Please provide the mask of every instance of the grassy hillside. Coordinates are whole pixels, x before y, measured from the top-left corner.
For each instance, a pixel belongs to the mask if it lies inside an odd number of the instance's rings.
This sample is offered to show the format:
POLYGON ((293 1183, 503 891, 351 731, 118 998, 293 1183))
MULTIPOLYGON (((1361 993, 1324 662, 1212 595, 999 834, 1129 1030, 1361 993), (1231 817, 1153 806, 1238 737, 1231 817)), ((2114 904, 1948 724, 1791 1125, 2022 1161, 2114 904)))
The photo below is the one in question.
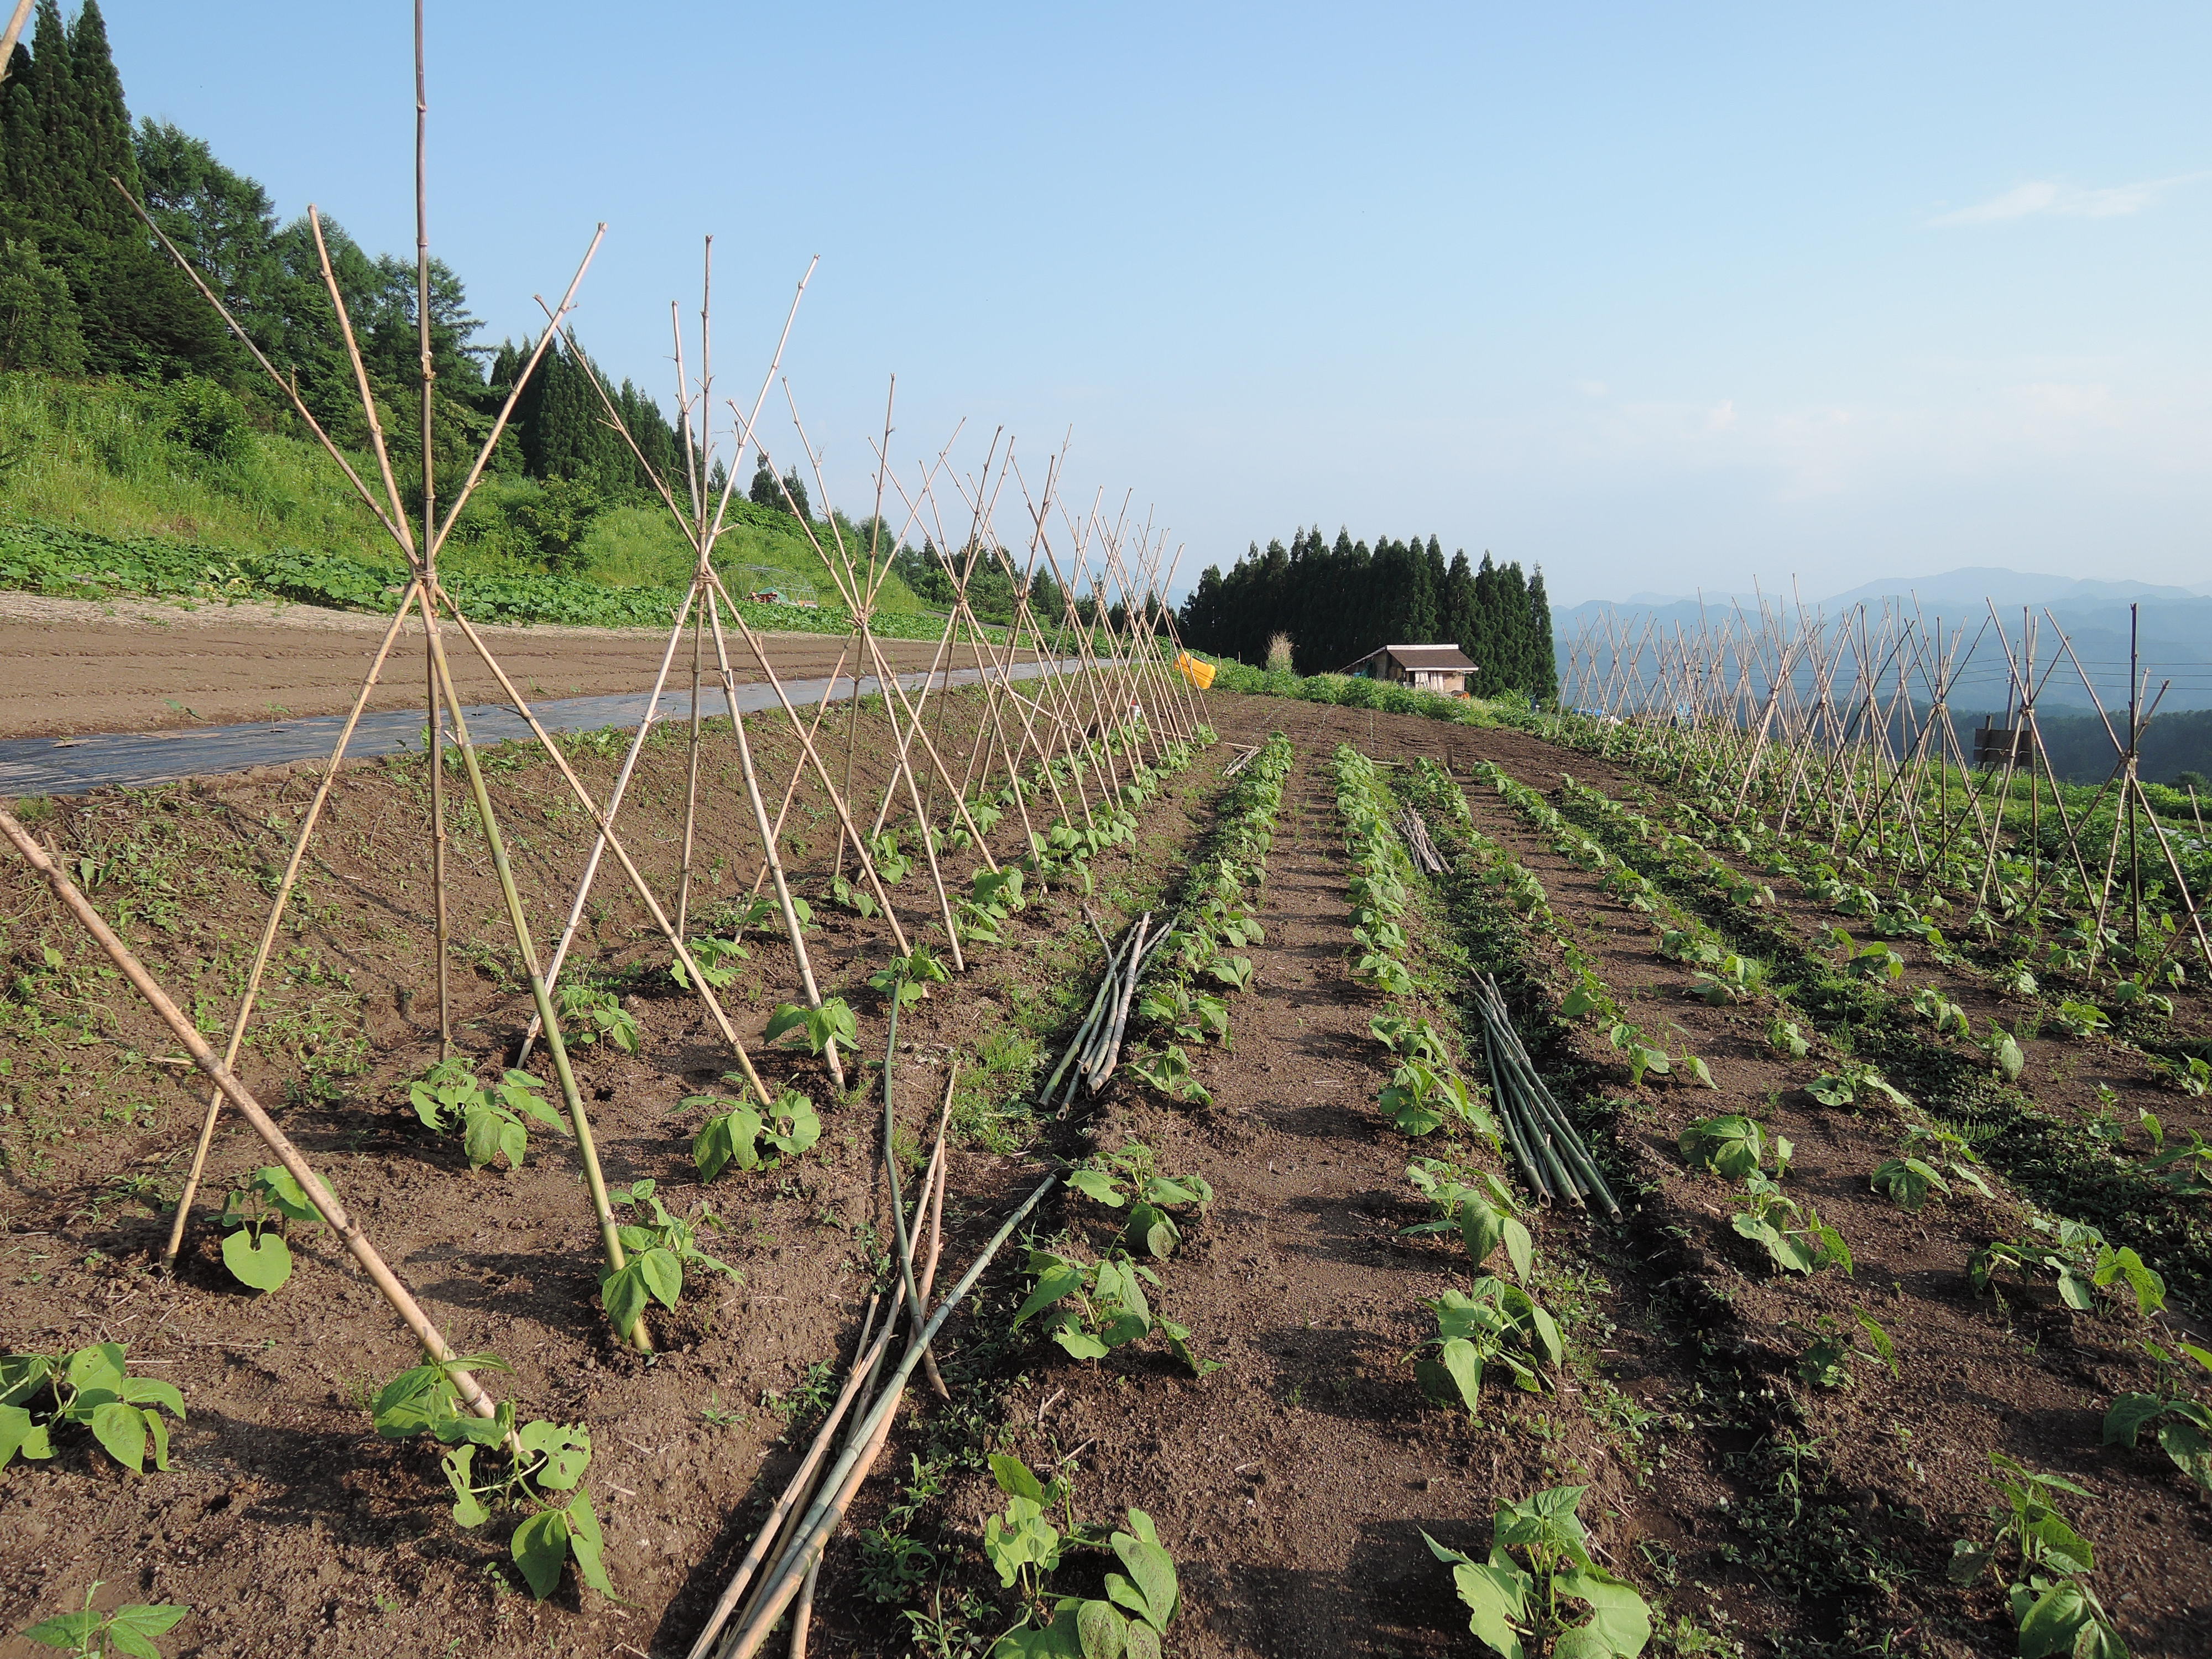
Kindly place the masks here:
MULTIPOLYGON (((88 598, 130 593, 193 599, 265 596, 347 608, 375 608, 404 574, 404 562, 328 458, 313 443, 264 428, 242 404, 199 381, 162 389, 16 374, 0 376, 0 586, 88 598)), ((487 620, 613 625, 664 623, 688 583, 692 556, 662 507, 638 502, 600 511, 556 574, 527 530, 541 486, 514 474, 489 477, 449 543, 441 565, 458 598, 487 620)), ((716 561, 733 592, 769 589, 823 600, 820 609, 760 606, 757 624, 842 632, 847 620, 827 576, 798 525, 788 516, 736 500, 716 561)), ((881 593, 883 632, 933 635, 939 624, 894 576, 881 593)))

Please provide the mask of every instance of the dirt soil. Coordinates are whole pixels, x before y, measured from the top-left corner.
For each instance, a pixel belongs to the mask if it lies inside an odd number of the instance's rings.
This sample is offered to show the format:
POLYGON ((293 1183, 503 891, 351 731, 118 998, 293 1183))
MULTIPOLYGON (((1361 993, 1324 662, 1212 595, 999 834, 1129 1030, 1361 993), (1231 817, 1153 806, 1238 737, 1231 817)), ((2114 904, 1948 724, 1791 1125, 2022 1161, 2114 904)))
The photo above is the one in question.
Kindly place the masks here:
MULTIPOLYGON (((1686 971, 1651 952, 1652 929, 1473 788, 1478 824, 1540 875, 1562 927, 1654 1028, 1672 1020, 1713 1066, 1718 1092, 1628 1085, 1600 1036, 1548 1021, 1562 985, 1558 942, 1534 937, 1497 962, 1546 1073, 1577 1107, 1631 1212, 1615 1225, 1559 1212, 1533 1218, 1545 1286, 1574 1351, 1553 1394, 1486 1384, 1480 1423, 1424 1401, 1404 1358, 1433 1328, 1419 1301, 1467 1279, 1456 1243, 1399 1236, 1428 1213, 1404 1173, 1419 1152, 1496 1164, 1472 1140, 1407 1142, 1374 1109, 1391 1061, 1366 1030, 1383 1000, 1349 978, 1345 859, 1326 765, 1334 745, 1596 779, 1589 762, 1518 735, 1271 699, 1216 696, 1214 721, 1235 742, 1285 730, 1298 749, 1268 870, 1254 991, 1232 1000, 1235 1046, 1195 1055, 1212 1107, 1169 1105, 1121 1071, 1097 1103, 1040 1122, 1019 1095, 1087 1000, 1100 954, 1073 894, 1056 890, 1009 925, 1009 945, 902 1018, 895 1094, 902 1149, 921 1146, 958 1060, 947 1263, 962 1262, 1054 1161, 1136 1138, 1217 1188, 1153 1297, 1223 1369, 1196 1380, 1150 1341, 1086 1364, 1006 1324, 1027 1285, 1012 1249, 943 1345, 951 1403, 910 1410, 823 1568, 815 1653, 979 1655, 1016 1612, 980 1554, 987 1448, 1073 1471, 1082 1516, 1146 1509, 1181 1568, 1185 1604, 1167 1644, 1177 1655, 1465 1654, 1476 1644, 1420 1530, 1480 1556, 1494 1500, 1575 1483, 1597 1553, 1662 1608, 1658 1653, 2003 1655, 2015 1641, 1995 1593, 1944 1585, 1950 1539, 1988 1532, 1980 1475, 1992 1446, 2081 1482, 2100 1590, 2137 1655, 2202 1655, 2212 1611, 2212 1505, 2155 1451, 2100 1448, 2096 1420, 2112 1390, 2146 1385, 2130 1322, 1972 1296, 1964 1259, 2005 1214, 1977 1199, 1906 1215, 1867 1192, 1864 1172, 1898 1133, 1881 1112, 1822 1109, 1802 1092, 1819 1062, 1777 1062, 1747 1013, 1685 1000, 1686 971), (1686 1168, 1673 1139, 1691 1115, 1753 1111, 1798 1140, 1802 1187, 1858 1253, 1856 1275, 1777 1279, 1729 1229, 1723 1182, 1686 1168), (1860 1364, 1848 1389, 1812 1390, 1796 1374, 1805 1325, 1873 1310, 1897 1343, 1903 1378, 1860 1364)), ((521 1170, 469 1172, 457 1145, 420 1128, 398 1085, 435 1055, 417 760, 353 768, 244 1067, 455 1340, 517 1366, 487 1379, 530 1414, 587 1422, 619 1606, 565 1586, 542 1607, 520 1592, 500 1539, 455 1528, 431 1447, 375 1440, 364 1402, 412 1356, 394 1321, 324 1240, 303 1240, 295 1282, 258 1299, 223 1276, 206 1223, 180 1281, 149 1273, 201 1097, 155 1060, 173 1051, 17 867, 0 870, 0 947, 15 999, 0 1088, 0 1347, 48 1349, 110 1339, 186 1395, 171 1473, 130 1477, 79 1436, 52 1462, 0 1474, 0 1630, 74 1607, 95 1577, 101 1601, 175 1600, 200 1609, 167 1643, 173 1655, 681 1654, 810 1435, 830 1360, 842 1367, 884 1265, 878 1097, 835 1101, 815 1061, 774 1051, 763 1064, 828 1105, 823 1143, 789 1168, 697 1185, 686 1152, 700 1114, 680 1104, 729 1067, 698 1011, 665 980, 637 906, 603 881, 586 957, 645 1029, 641 1054, 584 1048, 578 1063, 611 1180, 657 1177, 673 1207, 712 1206, 702 1243, 743 1273, 688 1295, 648 1363, 611 1343, 593 1304, 593 1235, 569 1145, 536 1129, 521 1170)), ((40 832, 99 872, 93 891, 187 1005, 219 1026, 306 778, 252 776, 60 804, 40 832)), ((1138 846, 1099 858, 1091 911, 1109 931, 1160 903, 1212 820, 1219 748, 1146 808, 1138 846)), ((489 1067, 526 1018, 484 860, 457 858, 458 1035, 489 1067)), ((496 779, 532 914, 548 927, 590 837, 546 764, 528 763, 496 779)), ((681 842, 683 749, 668 733, 641 765, 630 845, 665 890, 681 842)), ((881 1055, 882 1007, 864 982, 889 939, 823 902, 816 969, 861 1011, 863 1050, 881 1055)), ((748 888, 757 858, 720 753, 696 914, 748 888)), ((1425 1011, 1457 1027, 1449 883, 1417 899, 1425 1011)), ((749 1042, 794 975, 787 943, 760 935, 730 1001, 749 1042)), ((790 847, 817 892, 829 874, 821 801, 802 789, 790 847)), ((1097 1206, 1055 1200, 1032 1237, 1103 1242, 1097 1206)), ((215 1195, 266 1159, 248 1134, 217 1138, 215 1195)), ((576 764, 602 790, 615 759, 581 743, 576 764)), ((916 873, 898 896, 910 927, 929 926, 916 873)), ((857 795, 882 769, 863 722, 857 795)), ((761 742, 771 778, 789 748, 761 742)))
MULTIPOLYGON (((864 1065, 841 1102, 815 1060, 762 1042, 763 1024, 797 983, 788 942, 760 933, 725 1003, 770 1082, 804 1088, 823 1107, 824 1139, 793 1167, 697 1183, 688 1142, 732 1061, 696 1004, 669 981, 636 902, 604 879, 578 949, 586 975, 617 992, 644 1031, 635 1056, 601 1042, 574 1054, 610 1182, 652 1177, 738 1277, 706 1276, 654 1330, 660 1352, 647 1362, 611 1341, 596 1307, 596 1235, 566 1137, 534 1127, 523 1168, 470 1172, 457 1140, 426 1133, 406 1105, 404 1085, 438 1054, 428 890, 419 853, 428 781, 420 761, 398 757, 345 770, 240 1066, 459 1347, 496 1352, 515 1371, 485 1379, 529 1416, 588 1423, 595 1447, 589 1477, 623 1601, 529 1601, 502 1541, 454 1528, 432 1445, 379 1442, 364 1413, 380 1383, 416 1358, 402 1329, 325 1235, 295 1235, 295 1275, 277 1294, 255 1298, 224 1273, 208 1208, 269 1157, 234 1119, 218 1131, 198 1224, 178 1280, 151 1273, 205 1096, 166 1058, 175 1046, 16 861, 0 867, 0 949, 9 978, 0 1090, 0 1351, 52 1352, 112 1339, 142 1374, 175 1381, 187 1401, 167 1473, 129 1475, 79 1431, 52 1461, 0 1474, 0 1631, 72 1607, 101 1578, 100 1604, 170 1599, 203 1611, 178 1629, 173 1654, 237 1655, 487 1653, 681 1652, 743 1545, 749 1504, 781 1486, 884 1263, 877 1105, 864 1065)), ((73 860, 93 860, 91 893, 181 1002, 219 1030, 312 775, 264 774, 56 802, 37 830, 73 860)), ((1096 951, 1074 894, 1055 889, 1009 925, 1010 943, 902 1020, 900 1110, 913 1135, 934 1121, 951 1061, 965 1062, 954 1112, 963 1149, 945 1215, 956 1257, 1042 1175, 1012 1096, 1096 951)), ((488 1075, 507 1060, 528 1014, 490 864, 464 816, 451 853, 456 1041, 488 1075)), ((592 838, 549 762, 503 751, 493 783, 542 951, 592 838)), ((895 948, 884 929, 830 905, 824 803, 802 787, 783 843, 819 908, 812 961, 827 990, 851 999, 879 1056, 883 1006, 865 979, 895 948)), ((725 930, 758 864, 732 744, 709 724, 691 931, 725 930)), ((1195 830, 1183 804, 1227 755, 1218 750, 1144 812, 1138 842, 1097 857, 1092 910, 1108 927, 1134 917, 1195 830)), ((670 892, 683 830, 684 744, 657 737, 641 763, 623 822, 647 878, 670 892)), ((866 813, 885 781, 881 714, 862 707, 851 797, 866 813)), ((932 736, 957 767, 976 731, 975 697, 943 700, 932 736)), ((568 746, 574 765, 604 794, 623 747, 583 737, 568 746)), ((750 720, 762 776, 788 777, 793 744, 750 720)), ((918 863, 896 898, 918 938, 935 915, 918 863)), ((842 766, 845 710, 824 725, 842 766)), ((38 1650, 0 1637, 6 1659, 38 1650)), ((964 888, 972 854, 947 871, 964 888)))
MULTIPOLYGON (((251 722, 347 713, 378 648, 390 617, 253 600, 189 608, 147 601, 92 602, 0 592, 0 738, 60 736, 251 722)), ((651 687, 667 642, 666 629, 483 626, 479 629, 524 694, 549 697, 643 692, 651 687)), ((368 707, 374 711, 417 705, 425 697, 420 621, 405 629, 368 707)), ((825 635, 765 635, 779 676, 826 678, 837 663, 843 641, 825 635)), ((460 696, 468 702, 499 701, 499 684, 463 639, 449 638, 448 658, 460 696)), ((934 646, 913 641, 885 641, 885 658, 900 671, 927 667, 934 646)), ((763 677, 740 643, 732 641, 733 665, 746 683, 763 677)), ((671 684, 690 683, 688 643, 671 684)))

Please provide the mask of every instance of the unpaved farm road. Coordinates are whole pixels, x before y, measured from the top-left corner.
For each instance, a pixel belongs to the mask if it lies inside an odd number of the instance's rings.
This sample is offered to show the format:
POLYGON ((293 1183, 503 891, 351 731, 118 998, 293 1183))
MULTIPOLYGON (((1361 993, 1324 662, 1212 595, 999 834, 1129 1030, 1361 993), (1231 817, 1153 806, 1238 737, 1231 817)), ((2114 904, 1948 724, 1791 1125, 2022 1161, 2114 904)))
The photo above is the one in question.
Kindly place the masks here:
MULTIPOLYGON (((250 602, 188 610, 143 602, 94 603, 0 592, 0 796, 78 793, 107 785, 143 786, 173 779, 322 757, 330 753, 390 620, 372 615, 250 602)), ((549 729, 574 731, 636 724, 668 642, 660 630, 480 626, 478 631, 549 729)), ((364 757, 419 745, 426 716, 420 622, 403 630, 348 751, 364 757)), ((851 663, 831 690, 844 642, 836 637, 775 633, 762 636, 793 704, 852 696, 851 663)), ((526 724, 501 702, 498 683, 465 641, 449 634, 448 660, 473 738, 483 742, 529 735, 526 724)), ((918 684, 935 647, 927 641, 883 641, 885 657, 908 686, 918 684)), ((744 710, 775 706, 775 693, 743 649, 733 659, 744 710)), ((681 648, 659 714, 688 713, 689 647, 681 648)), ((947 676, 953 684, 973 681, 973 668, 947 676)), ((709 698, 707 713, 724 713, 720 697, 709 698)), ((864 677, 861 692, 881 689, 864 677)))
MULTIPOLYGON (((0 592, 0 738, 56 737, 241 724, 347 713, 389 624, 388 616, 250 601, 190 609, 145 601, 90 602, 0 592)), ((489 626, 477 627, 523 695, 534 699, 644 693, 651 685, 667 642, 666 629, 489 626)), ((423 707, 425 694, 422 631, 418 620, 404 629, 368 706, 373 712, 423 707)), ((830 635, 765 635, 780 678, 829 678, 844 641, 830 635)), ((448 633, 448 659, 463 705, 499 699, 499 684, 459 633, 448 633)), ((885 658, 900 672, 927 667, 934 647, 928 642, 884 641, 885 658)), ((733 641, 733 665, 742 681, 760 678, 747 653, 733 641)), ((671 677, 688 687, 689 642, 671 677)))

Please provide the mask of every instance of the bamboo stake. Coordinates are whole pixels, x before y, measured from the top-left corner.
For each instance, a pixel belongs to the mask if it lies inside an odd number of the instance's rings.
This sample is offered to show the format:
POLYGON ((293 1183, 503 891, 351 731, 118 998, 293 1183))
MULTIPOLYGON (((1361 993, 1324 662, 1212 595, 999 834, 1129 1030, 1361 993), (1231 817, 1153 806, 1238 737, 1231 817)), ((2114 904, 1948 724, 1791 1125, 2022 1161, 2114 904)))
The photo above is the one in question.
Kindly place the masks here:
POLYGON ((384 1296, 430 1358, 445 1368, 465 1404, 481 1418, 494 1418, 496 1407, 470 1372, 454 1364, 457 1354, 329 1188, 252 1094, 39 842, 13 816, 0 809, 0 836, 5 836, 169 1029, 203 1073, 264 1140, 277 1160, 300 1185, 380 1294, 384 1296))
MULTIPOLYGON (((462 711, 455 696, 429 593, 418 588, 418 598, 437 673, 438 685, 454 716, 456 745, 461 753, 518 948, 529 976, 532 1000, 544 1024, 546 1045, 575 1134, 609 1270, 619 1273, 627 1260, 617 1233, 592 1131, 553 1012, 520 895, 462 711)), ((653 1351, 641 1311, 627 1337, 641 1353, 653 1351)))
POLYGON ((889 1344, 896 1321, 895 1303, 872 1346, 870 1340, 880 1297, 872 1295, 853 1362, 839 1396, 824 1419, 806 1455, 757 1533, 689 1653, 688 1659, 703 1659, 793 1510, 801 1504, 847 1411, 875 1370, 889 1344))
MULTIPOLYGON (((822 1482, 832 1497, 818 1499, 811 1506, 793 1542, 782 1552, 767 1578, 768 1587, 749 1618, 720 1647, 718 1659, 750 1659, 799 1588, 805 1565, 816 1558, 824 1540, 841 1518, 851 1489, 846 1483, 858 1466, 863 1474, 862 1447, 849 1446, 822 1482)), ((930 1340, 966 1297, 1013 1231, 1060 1181, 1060 1171, 1052 1171, 1006 1218, 915 1339, 911 1339, 906 1355, 871 1406, 863 1422, 871 1444, 879 1428, 886 1428, 903 1394, 906 1383, 930 1340)))
MULTIPOLYGON (((301 822, 247 975, 222 1060, 226 1067, 234 1066, 289 897, 295 890, 308 843, 337 780, 339 769, 365 707, 396 641, 419 584, 411 579, 337 740, 324 775, 301 822)), ((220 1088, 210 1091, 185 1182, 179 1197, 161 1261, 161 1271, 173 1273, 219 1117, 223 1095, 220 1088)))

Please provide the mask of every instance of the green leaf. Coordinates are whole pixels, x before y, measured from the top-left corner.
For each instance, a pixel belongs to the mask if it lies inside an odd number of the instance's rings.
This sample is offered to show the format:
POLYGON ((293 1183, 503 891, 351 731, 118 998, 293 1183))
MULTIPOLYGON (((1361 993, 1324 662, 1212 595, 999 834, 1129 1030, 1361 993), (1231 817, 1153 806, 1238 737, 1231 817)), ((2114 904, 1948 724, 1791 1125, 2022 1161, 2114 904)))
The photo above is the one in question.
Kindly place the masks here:
POLYGON ((64 1372, 70 1385, 77 1391, 104 1390, 119 1395, 126 1376, 124 1345, 111 1342, 92 1345, 75 1351, 67 1360, 64 1372))
POLYGON ((2162 1396, 2137 1393, 2125 1393, 2115 1397, 2102 1422, 2101 1443, 2134 1446, 2142 1428, 2153 1421, 2166 1408, 2167 1402, 2162 1396))
POLYGON ((1452 1337, 1441 1343, 1437 1358, 1423 1358, 1416 1364, 1416 1380, 1430 1397, 1445 1404, 1459 1403, 1473 1415, 1478 1414, 1482 1361, 1474 1344, 1463 1337, 1452 1337))
MULTIPOLYGON (((1128 1606, 1156 1630, 1163 1632, 1179 1607, 1179 1584, 1172 1559, 1155 1539, 1142 1538, 1117 1531, 1111 1535, 1109 1544, 1128 1576, 1141 1602, 1134 1601, 1126 1595, 1115 1595, 1115 1599, 1128 1606)), ((1111 1594, 1116 1577, 1109 1574, 1106 1581, 1111 1594)))
POLYGON ((1081 1270, 1069 1263, 1059 1262, 1043 1270, 1037 1285, 1016 1316, 1012 1328, 1017 1328, 1039 1311, 1055 1304, 1081 1287, 1085 1278, 1081 1270))
POLYGON ((1077 1634, 1083 1659, 1123 1659, 1127 1646, 1127 1620, 1109 1602, 1094 1600, 1082 1601, 1076 1616, 1077 1634))
POLYGON ((464 1111, 464 1149, 471 1168, 489 1166, 504 1149, 501 1132, 510 1122, 508 1115, 487 1099, 480 1098, 464 1111))
POLYGON ((566 1512, 553 1509, 531 1516, 516 1528, 511 1542, 511 1554, 536 1599, 542 1601, 556 1589, 569 1553, 570 1532, 566 1512))
POLYGON ((1111 1176, 1102 1171, 1092 1170, 1079 1170, 1071 1173, 1066 1180, 1068 1185, 1096 1201, 1111 1207, 1120 1208, 1126 1201, 1111 1176))
POLYGON ((643 1278, 641 1256, 631 1259, 622 1269, 608 1275, 601 1285, 601 1300, 617 1331, 626 1334, 633 1328, 648 1300, 648 1291, 643 1278))
POLYGON ((2195 1407, 2198 1420, 2192 1421, 2178 1419, 2160 1424, 2158 1431, 2159 1444, 2178 1468, 2209 1492, 2212 1492, 2212 1413, 2207 1413, 2203 1407, 2195 1407))
POLYGON ((1023 1498, 1042 1506, 1048 1502, 1044 1486, 1018 1457, 1005 1454, 992 1454, 988 1461, 994 1480, 1001 1491, 1011 1496, 1023 1498))
POLYGON ((28 1411, 21 1406, 0 1406, 0 1469, 4 1469, 19 1451, 27 1459, 43 1459, 52 1455, 47 1431, 44 1426, 34 1425, 28 1411))
POLYGON ((580 1425, 561 1425, 542 1419, 535 1419, 525 1425, 517 1432, 517 1442, 526 1455, 542 1455, 545 1461, 533 1478, 539 1486, 550 1490, 571 1490, 576 1486, 590 1461, 592 1451, 588 1432, 580 1425))
POLYGON ((443 1471, 455 1498, 453 1512, 456 1524, 466 1529, 483 1524, 489 1516, 489 1511, 482 1504, 473 1487, 472 1470, 477 1445, 473 1443, 459 1445, 446 1453, 441 1461, 443 1471))
POLYGON ((1513 1267, 1516 1277, 1524 1285, 1528 1283, 1533 1271, 1534 1254, 1533 1241, 1528 1228, 1516 1218, 1509 1216, 1504 1219, 1504 1232, 1508 1257, 1513 1267))
POLYGON ((1555 1576, 1552 1581, 1553 1589, 1591 1605, 1594 1616, 1583 1626, 1564 1632, 1553 1649, 1553 1659, 1563 1659, 1577 1651, 1570 1638, 1578 1638, 1584 1651, 1607 1659, 1618 1656, 1632 1659, 1650 1642, 1652 1632, 1649 1606, 1633 1587, 1601 1568, 1588 1566, 1555 1576))
POLYGON ((655 1247, 644 1252, 638 1260, 641 1277, 653 1297, 672 1310, 678 1305, 683 1285, 682 1263, 674 1253, 665 1248, 655 1247))
POLYGON ((274 1291, 288 1280, 293 1270, 293 1257, 284 1240, 274 1231, 264 1231, 258 1239, 248 1231, 242 1228, 226 1236, 220 1249, 227 1268, 234 1277, 253 1290, 265 1293, 274 1291))
POLYGON ((2019 1620, 2018 1652, 2021 1659, 2050 1659, 2051 1656, 2074 1654, 2078 1638, 2094 1619, 2081 1588, 2070 1581, 2063 1581, 2041 1590, 2034 1598, 2019 1620))
MULTIPOLYGON (((134 1472, 143 1474, 150 1421, 158 1430, 160 1421, 142 1409, 112 1400, 94 1407, 89 1424, 95 1437, 115 1460, 134 1472)), ((157 1467, 166 1468, 166 1458, 157 1454, 157 1467)))
MULTIPOLYGON (((102 1615, 88 1608, 46 1620, 21 1632, 23 1638, 51 1647, 83 1650, 87 1638, 100 1622, 102 1615)), ((57 955, 47 946, 49 956, 57 955)))
POLYGON ((1103 1358, 1109 1350, 1109 1345, 1076 1326, 1064 1325, 1052 1333, 1053 1340, 1073 1358, 1079 1359, 1094 1359, 1103 1358))
POLYGON ((2094 1273, 2094 1283, 2101 1288, 2124 1279, 2136 1297, 2138 1310, 2146 1315, 2162 1310, 2165 1303, 2164 1279, 2147 1267, 2132 1248, 2124 1247, 2117 1250, 2107 1248, 2100 1252, 2094 1273))
POLYGON ((109 1617, 107 1636, 115 1651, 131 1656, 133 1659, 161 1659, 153 1638, 169 1631, 192 1610, 189 1607, 177 1604, 133 1604, 117 1608, 109 1617))
POLYGON ((611 1598, 615 1594, 604 1562, 604 1535, 587 1493, 579 1492, 567 1507, 569 1546, 580 1577, 587 1587, 611 1598))

